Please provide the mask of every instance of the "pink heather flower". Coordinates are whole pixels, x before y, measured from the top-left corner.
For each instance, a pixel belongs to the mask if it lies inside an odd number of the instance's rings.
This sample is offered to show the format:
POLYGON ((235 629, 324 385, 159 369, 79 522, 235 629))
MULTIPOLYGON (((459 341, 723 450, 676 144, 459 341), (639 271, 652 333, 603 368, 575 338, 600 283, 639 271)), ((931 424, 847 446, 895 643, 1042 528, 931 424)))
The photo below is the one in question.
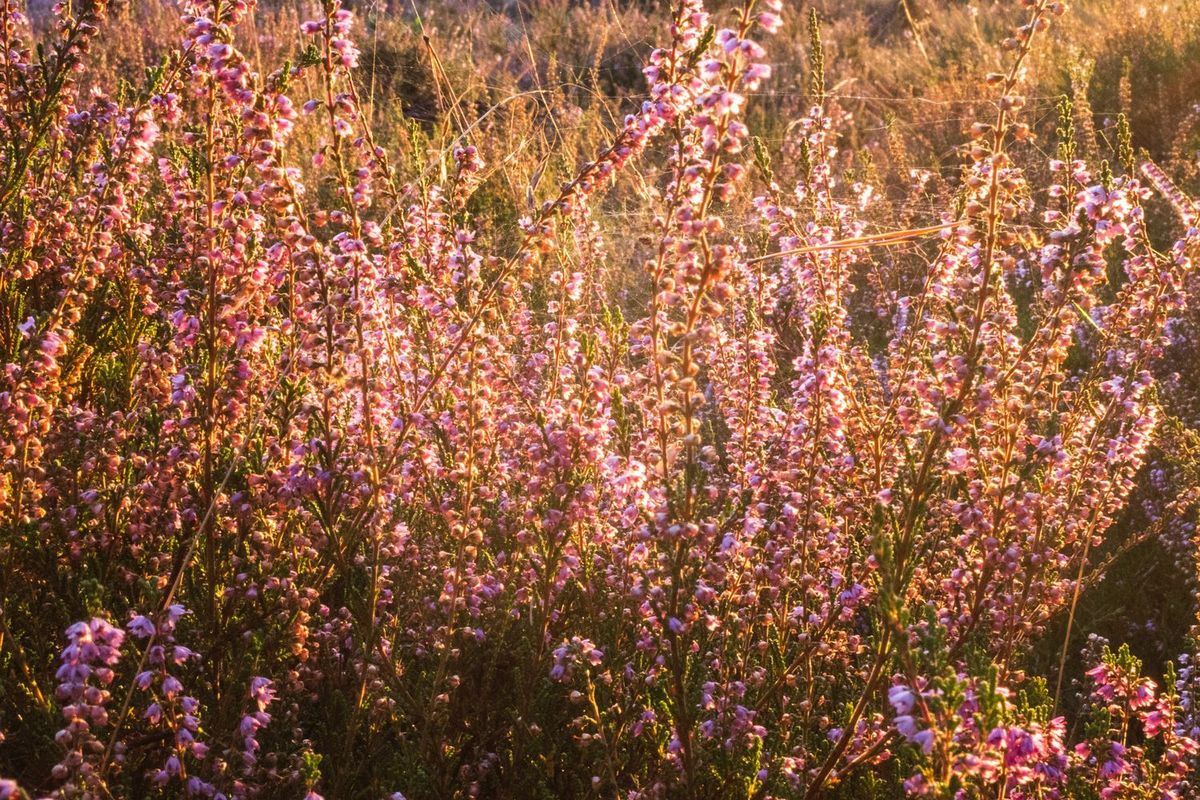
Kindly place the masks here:
POLYGON ((165 696, 169 699, 174 699, 183 689, 181 682, 173 676, 167 676, 164 680, 162 686, 165 696))
POLYGON ((913 741, 920 731, 915 720, 911 715, 903 714, 895 717, 894 722, 897 731, 908 740, 913 741))
POLYGON ((892 686, 888 692, 888 700, 895 710, 898 715, 905 715, 910 714, 915 705, 915 696, 906 686, 892 686))
POLYGON ((256 677, 251 681, 250 690, 250 696, 256 703, 261 711, 263 710, 274 701, 276 696, 275 691, 270 680, 264 677, 256 677))
POLYGON ((952 473, 962 473, 967 469, 970 459, 970 455, 968 451, 962 448, 955 448, 947 454, 946 462, 948 471, 952 473))
POLYGON ((1106 779, 1118 776, 1127 772, 1129 768, 1129 764, 1124 760, 1125 748, 1117 742, 1110 742, 1110 756, 1102 762, 1098 773, 1100 777, 1106 779))
POLYGON ((759 14, 757 19, 760 26, 768 33, 776 33, 782 28, 782 18, 779 14, 772 11, 764 11, 759 14))
POLYGON ((147 638, 155 633, 155 627, 151 621, 143 615, 135 615, 127 625, 127 627, 134 636, 140 639, 147 638))
POLYGON ((768 79, 772 76, 772 67, 764 63, 757 63, 752 65, 746 72, 745 79, 748 85, 755 86, 768 79))
POLYGON ((1168 728, 1171 721, 1169 715, 1157 709, 1146 714, 1143 720, 1143 728, 1147 737, 1155 737, 1168 728))

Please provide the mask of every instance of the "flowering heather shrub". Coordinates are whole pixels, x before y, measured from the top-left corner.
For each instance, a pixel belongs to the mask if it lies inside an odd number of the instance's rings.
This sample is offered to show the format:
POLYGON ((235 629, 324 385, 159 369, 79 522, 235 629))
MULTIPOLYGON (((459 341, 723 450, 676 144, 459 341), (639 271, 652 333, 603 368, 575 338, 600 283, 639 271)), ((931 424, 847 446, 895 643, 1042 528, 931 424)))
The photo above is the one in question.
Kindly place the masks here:
MULTIPOLYGON (((469 129, 407 182, 364 111, 354 15, 334 0, 301 26, 299 58, 263 74, 239 48, 234 30, 253 21, 250 0, 181 1, 176 47, 136 87, 87 84, 89 49, 109 24, 104 0, 64 5, 40 48, 14 0, 0 0, 0 553, 1 797, 171 797, 1096 798, 1193 798, 1200 729, 1195 652, 1157 681, 1128 650, 1089 646, 1087 673, 1063 680, 1079 598, 1125 543, 1157 537, 1192 560, 1197 471, 1169 447, 1189 430, 1163 409, 1194 407, 1163 353, 1190 353, 1187 303, 1199 235, 1196 204, 1123 141, 1117 168, 1076 159, 1067 124, 1054 161, 1039 165, 1020 89, 1026 62, 1066 4, 1024 0, 1003 71, 988 77, 996 114, 972 126, 952 200, 918 227, 872 232, 881 197, 837 147, 848 118, 824 87, 819 27, 813 15, 809 107, 774 158, 745 123, 747 99, 774 77, 767 48, 788 10, 777 0, 714 8, 683 0, 644 69, 648 94, 592 160, 495 243, 479 235, 474 202, 489 172, 469 129), (641 170, 649 216, 637 248, 614 250, 601 231, 604 191, 626 171, 641 170), (1146 209, 1172 209, 1173 245, 1152 237, 1146 209), (641 291, 617 296, 612 275, 632 272, 641 291), (1048 641, 1055 664, 1044 670, 1035 654, 1048 641), (1143 531, 1119 525, 1135 505, 1143 531)), ((931 174, 913 169, 908 194, 935 202, 931 174)))

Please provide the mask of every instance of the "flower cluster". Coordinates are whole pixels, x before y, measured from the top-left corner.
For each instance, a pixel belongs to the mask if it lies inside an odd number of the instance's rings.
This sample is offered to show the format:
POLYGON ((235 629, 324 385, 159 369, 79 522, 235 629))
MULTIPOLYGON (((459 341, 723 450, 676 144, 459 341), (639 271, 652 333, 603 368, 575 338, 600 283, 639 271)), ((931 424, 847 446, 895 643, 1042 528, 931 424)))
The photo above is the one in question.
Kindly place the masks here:
POLYGON ((211 796, 214 788, 194 774, 188 775, 187 762, 191 759, 202 760, 208 755, 209 745, 196 739, 200 727, 199 716, 200 702, 196 697, 186 694, 184 686, 172 670, 184 667, 200 656, 174 640, 174 632, 179 621, 188 611, 178 604, 171 604, 157 625, 144 615, 135 615, 127 627, 136 639, 146 641, 145 669, 135 675, 133 681, 139 691, 151 693, 156 699, 147 705, 144 716, 150 726, 163 728, 173 741, 162 766, 153 773, 152 780, 162 787, 174 780, 184 783, 189 796, 211 796))
POLYGON ((110 686, 116 677, 113 667, 120 661, 125 632, 99 617, 76 623, 67 630, 68 645, 61 653, 61 665, 55 674, 58 683, 54 695, 62 705, 62 715, 66 724, 54 737, 67 753, 53 769, 54 778, 70 787, 69 791, 95 791, 102 785, 100 777, 104 762, 97 756, 108 755, 98 734, 110 724, 108 705, 111 698, 110 686))
MULTIPOLYGON (((1200 405, 1164 355, 1191 352, 1196 204, 1154 163, 1114 171, 1069 152, 1047 164, 1022 116, 1024 67, 1065 4, 1022 0, 991 120, 971 126, 955 177, 914 171, 884 186, 841 136, 850 115, 825 88, 819 18, 810 17, 811 76, 803 113, 768 142, 752 136, 753 110, 775 74, 767 37, 792 25, 781 0, 678 1, 665 43, 647 56, 645 93, 566 183, 545 192, 535 176, 518 204, 497 200, 512 164, 484 141, 490 109, 464 125, 431 36, 426 46, 449 122, 394 147, 364 79, 363 6, 329 0, 297 27, 295 59, 262 73, 253 1, 181 2, 176 48, 136 86, 80 86, 106 4, 63 7, 42 48, 14 0, 0 0, 0 552, 0 678, 20 689, 0 695, 0 766, 46 797, 356 797, 462 797, 781 798, 868 797, 1187 797, 1197 757, 1200 685, 1194 654, 1157 682, 1125 651, 1098 653, 1084 697, 1063 696, 1081 605, 1108 565, 1153 536, 1192 559, 1200 475, 1181 454, 1200 405), (615 244, 606 196, 626 175, 645 207, 615 244), (892 223, 896 197, 928 218, 899 230, 892 223)), ((0 800, 23 791, 0 779, 0 800)))

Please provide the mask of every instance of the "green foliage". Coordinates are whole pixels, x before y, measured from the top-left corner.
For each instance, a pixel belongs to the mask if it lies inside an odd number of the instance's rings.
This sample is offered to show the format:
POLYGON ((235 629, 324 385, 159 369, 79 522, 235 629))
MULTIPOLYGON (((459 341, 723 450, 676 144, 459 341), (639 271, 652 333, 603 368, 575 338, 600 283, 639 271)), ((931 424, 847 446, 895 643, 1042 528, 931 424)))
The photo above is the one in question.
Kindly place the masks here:
POLYGON ((1059 100, 1056 108, 1057 116, 1057 126, 1055 131, 1057 139, 1057 158, 1069 164, 1075 159, 1077 150, 1076 139, 1074 107, 1070 97, 1063 95, 1059 100))
POLYGON ((808 26, 810 47, 809 56, 810 77, 809 82, 809 93, 811 101, 817 105, 823 105, 826 97, 825 70, 825 59, 824 48, 821 36, 820 18, 817 11, 814 7, 809 13, 808 26))
POLYGON ((1131 130, 1127 114, 1121 113, 1117 119, 1117 155, 1119 162, 1128 174, 1133 174, 1135 165, 1131 130))

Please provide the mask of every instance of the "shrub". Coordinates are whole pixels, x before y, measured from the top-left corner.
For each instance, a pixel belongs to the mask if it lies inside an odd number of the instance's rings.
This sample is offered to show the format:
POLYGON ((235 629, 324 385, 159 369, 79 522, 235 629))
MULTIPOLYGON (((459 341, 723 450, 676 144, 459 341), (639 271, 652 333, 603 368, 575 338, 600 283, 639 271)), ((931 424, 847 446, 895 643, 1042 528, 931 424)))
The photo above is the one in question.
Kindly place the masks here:
POLYGON ((1065 679, 1082 594, 1121 553, 1152 539, 1190 557, 1197 472, 1182 450, 1189 382, 1164 374, 1163 353, 1183 351, 1198 209, 1151 158, 1135 158, 1125 122, 1111 161, 1091 165, 1074 149, 1076 116, 1063 104, 1057 158, 1046 163, 1023 116, 1023 71, 1065 4, 1025 0, 990 86, 993 116, 972 125, 954 181, 897 162, 882 193, 870 162, 838 152, 840 133, 854 124, 828 83, 818 14, 808 18, 806 105, 774 152, 747 127, 747 100, 776 75, 763 44, 784 24, 780 0, 751 1, 710 12, 700 0, 682 0, 644 68, 647 95, 558 190, 529 163, 525 199, 504 191, 483 126, 468 122, 432 44, 427 61, 449 137, 414 126, 396 149, 378 134, 350 9, 326 0, 286 62, 264 74, 239 43, 255 20, 249 0, 184 1, 178 40, 138 84, 106 85, 87 59, 111 23, 104 0, 61 7, 41 48, 13 0, 0 0, 0 261, 0 520, 3 750, 0 797, 577 797, 1190 797, 1197 733, 1193 661, 1155 682, 1132 652, 1091 640, 1077 698, 1065 679), (615 241, 601 221, 623 202, 645 223, 615 241), (876 231, 899 202, 915 224, 876 231))

